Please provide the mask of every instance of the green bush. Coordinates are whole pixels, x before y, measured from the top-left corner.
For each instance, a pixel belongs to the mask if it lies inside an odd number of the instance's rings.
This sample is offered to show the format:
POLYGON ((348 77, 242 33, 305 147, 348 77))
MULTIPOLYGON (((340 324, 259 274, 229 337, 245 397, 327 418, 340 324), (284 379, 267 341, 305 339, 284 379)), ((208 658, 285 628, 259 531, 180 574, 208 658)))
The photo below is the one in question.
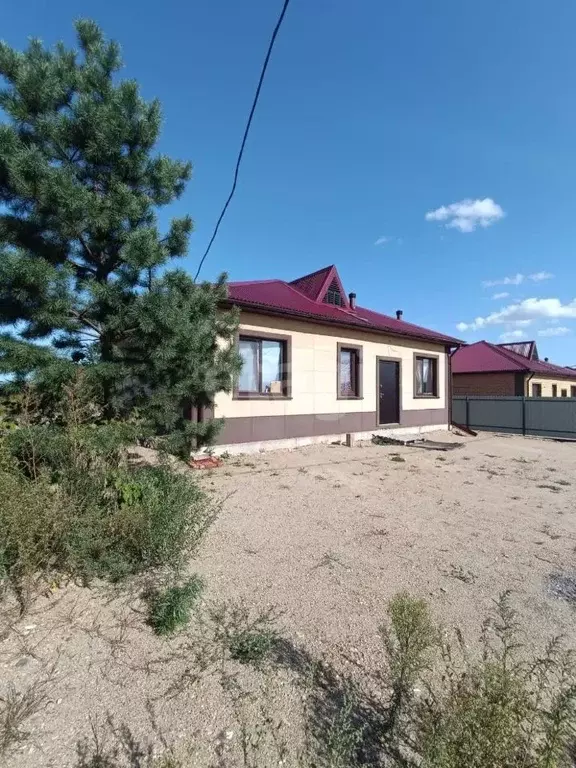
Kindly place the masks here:
POLYGON ((425 603, 403 595, 391 601, 391 627, 384 631, 390 662, 392 710, 399 727, 388 733, 387 740, 395 764, 423 768, 562 768, 573 765, 568 750, 573 737, 576 712, 576 669, 573 652, 563 649, 559 640, 552 640, 542 657, 528 658, 520 640, 515 618, 506 594, 499 599, 495 620, 485 623, 481 638, 481 653, 477 658, 469 654, 459 632, 455 647, 446 641, 440 642, 439 633, 430 620, 425 603), (429 667, 433 647, 439 651, 434 668, 429 667), (415 696, 415 684, 423 692, 415 696))
POLYGON ((188 623, 190 619, 190 613, 205 587, 202 579, 195 575, 189 579, 181 586, 173 586, 152 595, 150 601, 150 624, 157 634, 171 634, 188 623))
POLYGON ((208 499, 188 474, 175 471, 169 464, 133 467, 126 459, 126 445, 135 434, 129 425, 110 424, 95 426, 69 424, 62 427, 38 426, 13 430, 0 440, 0 579, 11 584, 22 598, 37 577, 60 574, 80 578, 86 582, 95 577, 116 580, 152 567, 165 566, 178 568, 199 544, 214 515, 208 499))

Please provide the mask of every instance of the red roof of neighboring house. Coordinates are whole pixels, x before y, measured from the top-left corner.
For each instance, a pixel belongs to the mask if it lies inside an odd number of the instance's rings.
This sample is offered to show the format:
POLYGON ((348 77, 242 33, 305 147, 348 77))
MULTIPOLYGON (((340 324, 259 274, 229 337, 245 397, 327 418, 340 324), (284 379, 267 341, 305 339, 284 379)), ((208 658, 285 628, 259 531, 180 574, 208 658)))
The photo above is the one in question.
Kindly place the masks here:
POLYGON ((238 306, 258 311, 276 314, 296 316, 302 319, 344 326, 355 326, 362 329, 432 341, 454 346, 464 343, 458 339, 385 315, 357 306, 354 310, 350 307, 336 268, 332 265, 309 275, 304 276, 289 283, 281 280, 268 280, 228 283, 228 294, 230 302, 238 306), (342 294, 343 307, 325 303, 324 298, 327 290, 335 280, 342 294))
POLYGON ((537 360, 528 358, 509 349, 484 341, 480 341, 460 348, 452 355, 452 373, 522 372, 527 372, 537 374, 567 378, 576 378, 576 371, 568 368, 537 360))

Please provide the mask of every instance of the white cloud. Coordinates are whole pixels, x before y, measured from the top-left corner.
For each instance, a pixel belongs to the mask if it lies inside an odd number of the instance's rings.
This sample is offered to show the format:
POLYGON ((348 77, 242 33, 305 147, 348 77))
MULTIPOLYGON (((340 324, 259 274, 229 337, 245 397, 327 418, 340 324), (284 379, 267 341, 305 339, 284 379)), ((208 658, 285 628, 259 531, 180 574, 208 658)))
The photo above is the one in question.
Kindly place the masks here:
POLYGON ((521 330, 510 330, 512 331, 507 331, 500 335, 500 340, 504 342, 512 342, 522 338, 524 334, 521 330))
POLYGON ((403 241, 402 237, 388 236, 380 236, 374 243, 375 246, 381 246, 389 244, 394 243, 398 245, 402 245, 403 241))
POLYGON ((546 271, 542 271, 529 275, 527 278, 535 282, 540 282, 546 280, 551 279, 555 276, 553 274, 546 271))
POLYGON ((464 233, 471 233, 479 226, 485 228, 490 226, 505 216, 503 209, 492 198, 475 199, 467 199, 427 212, 425 216, 425 221, 434 221, 445 222, 446 228, 454 228, 464 233))
POLYGON ((546 271, 539 271, 541 272, 534 273, 527 276, 521 273, 495 280, 489 280, 483 281, 482 285, 485 287, 492 287, 502 285, 512 285, 516 286, 521 284, 528 280, 535 282, 539 282, 553 278, 553 274, 546 271))
POLYGON ((513 324, 517 326, 525 326, 536 320, 547 320, 555 318, 576 319, 576 298, 567 304, 562 304, 561 300, 557 298, 540 299, 536 298, 530 298, 510 305, 485 317, 478 317, 468 323, 460 322, 457 327, 459 331, 472 330, 478 330, 489 326, 503 324, 513 324))
POLYGON ((496 300, 508 298, 511 295, 507 292, 498 292, 500 293, 495 293, 492 297, 493 300, 496 300))
POLYGON ((571 329, 567 327, 563 326, 555 326, 538 331, 538 336, 544 337, 563 336, 571 333, 571 329))
POLYGON ((501 279, 483 281, 482 285, 485 287, 492 287, 500 285, 512 285, 516 286, 521 284, 525 280, 525 276, 520 273, 515 274, 517 275, 509 276, 505 277, 501 279))

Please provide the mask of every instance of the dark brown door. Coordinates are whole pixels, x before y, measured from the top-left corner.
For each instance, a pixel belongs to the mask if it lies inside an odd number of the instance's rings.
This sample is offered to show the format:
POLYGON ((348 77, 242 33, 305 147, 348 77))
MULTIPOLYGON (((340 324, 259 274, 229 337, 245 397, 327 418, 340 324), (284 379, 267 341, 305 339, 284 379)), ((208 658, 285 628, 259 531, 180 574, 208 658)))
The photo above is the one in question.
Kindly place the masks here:
POLYGON ((378 424, 390 424, 399 423, 399 392, 400 366, 399 362, 384 360, 378 360, 378 382, 379 386, 378 397, 378 424))

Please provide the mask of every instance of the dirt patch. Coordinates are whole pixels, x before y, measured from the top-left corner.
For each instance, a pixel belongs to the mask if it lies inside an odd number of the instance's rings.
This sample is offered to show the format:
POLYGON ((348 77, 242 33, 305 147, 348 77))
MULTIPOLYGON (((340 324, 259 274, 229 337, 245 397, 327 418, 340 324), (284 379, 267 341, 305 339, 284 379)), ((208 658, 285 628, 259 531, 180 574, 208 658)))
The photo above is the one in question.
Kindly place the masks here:
POLYGON ((227 501, 199 557, 189 568, 207 580, 205 603, 187 631, 169 640, 154 636, 146 621, 141 582, 128 592, 55 585, 21 621, 6 611, 0 648, 1 668, 0 697, 11 684, 18 693, 41 684, 42 706, 33 708, 23 729, 28 736, 16 745, 10 759, 13 766, 81 766, 78 750, 93 754, 95 740, 118 753, 116 766, 126 759, 127 749, 175 750, 189 765, 297 765, 291 758, 333 714, 335 702, 346 701, 348 686, 361 686, 363 706, 376 724, 383 692, 378 677, 385 663, 377 627, 385 620, 387 600, 401 589, 428 599, 435 615, 447 626, 459 625, 467 638, 474 639, 496 596, 509 589, 530 644, 540 649, 550 636, 562 634, 576 647, 576 628, 571 600, 558 600, 549 574, 572 573, 576 540, 576 492, 572 483, 576 445, 487 435, 469 438, 438 435, 438 439, 465 443, 440 462, 436 453, 399 446, 321 446, 224 461, 224 466, 201 476, 201 481, 227 501), (273 610, 280 641, 263 665, 245 664, 224 653, 213 617, 243 605, 254 616, 273 610), (323 679, 322 696, 308 685, 312 675, 323 679))

